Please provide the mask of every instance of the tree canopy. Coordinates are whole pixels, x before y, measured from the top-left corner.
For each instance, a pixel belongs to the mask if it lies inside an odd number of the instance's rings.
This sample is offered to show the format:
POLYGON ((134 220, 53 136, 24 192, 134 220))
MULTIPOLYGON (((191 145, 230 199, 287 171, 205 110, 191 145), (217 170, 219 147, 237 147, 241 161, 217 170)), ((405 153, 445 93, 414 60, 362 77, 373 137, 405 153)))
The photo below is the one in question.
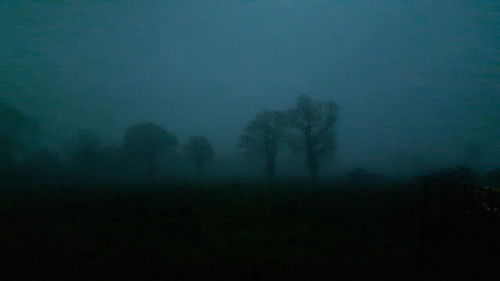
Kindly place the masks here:
POLYGON ((141 122, 128 128, 125 135, 123 145, 126 151, 133 157, 135 157, 140 160, 145 164, 150 179, 152 180, 156 177, 158 170, 158 162, 161 157, 178 145, 177 137, 173 134, 167 131, 158 125, 150 122, 141 122))
POLYGON ((205 137, 199 136, 194 136, 189 139, 188 143, 184 146, 184 150, 188 157, 193 160, 197 168, 197 172, 198 178, 202 177, 204 166, 213 159, 214 152, 210 143, 205 137))
POLYGON ((335 150, 336 143, 335 142, 334 127, 337 121, 337 106, 334 102, 326 101, 317 101, 306 95, 302 95, 297 98, 295 107, 288 112, 289 123, 291 127, 295 129, 296 133, 290 136, 290 142, 293 148, 304 151, 306 155, 306 160, 311 177, 315 180, 317 179, 319 170, 319 158, 335 150))
POLYGON ((23 112, 16 108, 0 102, 0 155, 4 157, 9 157, 25 148, 26 143, 25 142, 27 137, 36 133, 39 131, 39 126, 36 121, 26 116, 23 112))
POLYGON ((265 156, 266 160, 266 164, 267 174, 269 178, 273 178, 275 175, 276 159, 279 148, 283 142, 286 133, 287 123, 287 118, 286 114, 280 111, 262 111, 256 115, 255 119, 249 122, 240 138, 240 146, 248 152, 251 153, 257 153, 265 156))

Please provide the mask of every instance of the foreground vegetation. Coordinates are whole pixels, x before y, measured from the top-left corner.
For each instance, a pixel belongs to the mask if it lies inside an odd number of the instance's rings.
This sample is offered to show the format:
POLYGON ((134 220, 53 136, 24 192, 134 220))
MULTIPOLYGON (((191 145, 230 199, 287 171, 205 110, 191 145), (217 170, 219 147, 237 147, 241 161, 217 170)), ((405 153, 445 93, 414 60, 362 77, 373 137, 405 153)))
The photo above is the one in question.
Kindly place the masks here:
POLYGON ((500 229, 494 218, 482 220, 473 217, 449 220, 446 233, 430 224, 426 235, 425 266, 423 272, 419 264, 421 212, 420 189, 398 186, 375 189, 358 187, 322 185, 314 187, 298 183, 276 183, 272 185, 253 183, 230 184, 226 183, 199 184, 173 183, 153 186, 87 187, 47 187, 4 189, 0 192, 0 265, 0 280, 296 280, 420 280, 422 271, 424 280, 495 280, 493 276, 500 276, 494 262, 500 252, 498 240, 500 229))

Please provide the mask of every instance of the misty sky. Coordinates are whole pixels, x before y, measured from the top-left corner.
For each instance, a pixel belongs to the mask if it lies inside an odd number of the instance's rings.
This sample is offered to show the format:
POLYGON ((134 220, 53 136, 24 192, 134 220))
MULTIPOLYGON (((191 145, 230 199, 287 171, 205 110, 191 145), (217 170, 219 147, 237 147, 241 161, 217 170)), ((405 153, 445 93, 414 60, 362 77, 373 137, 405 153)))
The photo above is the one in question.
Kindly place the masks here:
POLYGON ((425 0, 415 1, 393 0, 329 0, 121 1, 17 1, 1 0, 0 8, 0 99, 15 105, 40 121, 44 128, 44 142, 59 144, 82 128, 95 129, 112 142, 119 142, 125 128, 137 121, 153 121, 178 134, 183 141, 190 135, 206 135, 219 150, 237 150, 237 137, 246 123, 261 109, 287 109, 298 95, 307 93, 318 99, 330 99, 340 106, 338 130, 338 161, 354 166, 376 167, 393 162, 397 165, 430 165, 461 160, 464 147, 470 143, 480 146, 487 164, 500 166, 500 3, 495 0, 425 0))

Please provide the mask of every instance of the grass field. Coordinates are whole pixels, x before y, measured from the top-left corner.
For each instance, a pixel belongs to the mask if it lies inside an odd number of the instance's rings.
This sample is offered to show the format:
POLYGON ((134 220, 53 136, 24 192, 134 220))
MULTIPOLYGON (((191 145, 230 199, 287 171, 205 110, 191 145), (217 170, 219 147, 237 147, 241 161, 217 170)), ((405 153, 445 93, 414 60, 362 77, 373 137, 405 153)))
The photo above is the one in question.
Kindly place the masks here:
MULTIPOLYGON (((418 265, 418 251, 420 243, 420 206, 419 193, 400 185, 376 193, 368 188, 337 187, 328 185, 312 187, 302 184, 243 184, 216 183, 210 184, 177 184, 150 186, 95 187, 64 188, 44 187, 0 190, 0 281, 27 280, 254 280, 420 280, 421 269, 418 265)), ((498 280, 500 263, 500 229, 495 218, 485 220, 449 218, 443 233, 443 220, 434 225, 430 219, 426 239, 424 280, 498 280)))

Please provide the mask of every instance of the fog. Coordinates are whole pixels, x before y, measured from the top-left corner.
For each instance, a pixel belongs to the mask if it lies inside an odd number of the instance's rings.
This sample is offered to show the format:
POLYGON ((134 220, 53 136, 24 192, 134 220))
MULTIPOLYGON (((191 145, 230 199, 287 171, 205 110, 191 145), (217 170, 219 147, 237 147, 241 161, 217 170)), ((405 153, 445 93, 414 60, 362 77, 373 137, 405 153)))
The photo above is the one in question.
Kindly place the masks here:
POLYGON ((79 281, 198 280, 298 280, 475 281, 500 280, 500 0, 0 0, 0 242, 0 281, 67 280, 79 281))
POLYGON ((338 120, 335 129, 337 148, 323 174, 333 174, 359 168, 389 175, 406 175, 428 170, 463 164, 485 171, 500 166, 500 112, 499 71, 500 23, 498 2, 493 0, 413 1, 320 1, 283 0, 209 1, 6 1, 0 2, 0 100, 19 109, 40 123, 41 128, 36 145, 62 151, 62 147, 82 129, 96 131, 106 143, 121 144, 127 128, 140 121, 154 122, 178 136, 180 144, 192 136, 203 135, 213 144, 216 162, 215 169, 227 169, 244 157, 237 141, 246 124, 261 110, 287 110, 293 106, 297 97, 306 93, 315 99, 335 102, 338 106, 338 120), (467 150, 474 146, 477 156, 473 163, 468 163, 467 150))

